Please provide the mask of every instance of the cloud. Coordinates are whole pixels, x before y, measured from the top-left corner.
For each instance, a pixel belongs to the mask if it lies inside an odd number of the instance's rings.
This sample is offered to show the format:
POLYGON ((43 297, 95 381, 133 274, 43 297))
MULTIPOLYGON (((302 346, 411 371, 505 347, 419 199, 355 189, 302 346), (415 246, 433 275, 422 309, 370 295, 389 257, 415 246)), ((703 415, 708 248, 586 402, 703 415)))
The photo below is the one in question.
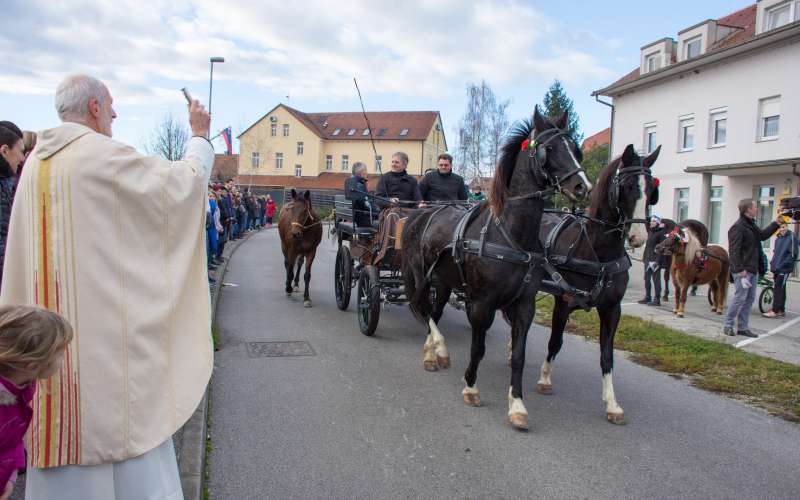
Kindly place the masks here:
MULTIPOLYGON (((20 21, 7 24, 0 36, 7 54, 0 92, 19 94, 50 94, 65 74, 88 71, 107 82, 118 103, 149 104, 180 100, 175 89, 187 84, 206 85, 209 55, 223 55, 227 62, 214 77, 258 86, 297 97, 338 99, 351 98, 353 75, 366 92, 439 98, 462 90, 465 82, 483 79, 499 84, 558 78, 577 84, 613 76, 603 62, 585 50, 586 40, 602 40, 593 34, 570 33, 568 28, 538 12, 533 5, 512 0, 487 0, 464 2, 454 0, 390 2, 385 0, 331 2, 319 0, 303 2, 232 0, 149 0, 145 9, 140 0, 105 0, 65 2, 11 0, 4 17, 20 21)), ((617 47, 619 41, 605 40, 600 45, 608 51, 617 47)))

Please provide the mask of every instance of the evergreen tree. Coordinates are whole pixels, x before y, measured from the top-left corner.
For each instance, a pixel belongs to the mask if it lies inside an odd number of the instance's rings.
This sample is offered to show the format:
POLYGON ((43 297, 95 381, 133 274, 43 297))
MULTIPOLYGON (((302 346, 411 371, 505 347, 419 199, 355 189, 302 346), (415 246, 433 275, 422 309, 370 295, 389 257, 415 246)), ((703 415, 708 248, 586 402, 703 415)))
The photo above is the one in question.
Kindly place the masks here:
POLYGON ((560 81, 556 79, 551 86, 544 97, 542 109, 544 114, 554 121, 558 119, 566 111, 568 114, 568 131, 572 136, 577 144, 581 144, 583 140, 583 134, 580 133, 578 116, 573 107, 573 100, 567 96, 560 81))

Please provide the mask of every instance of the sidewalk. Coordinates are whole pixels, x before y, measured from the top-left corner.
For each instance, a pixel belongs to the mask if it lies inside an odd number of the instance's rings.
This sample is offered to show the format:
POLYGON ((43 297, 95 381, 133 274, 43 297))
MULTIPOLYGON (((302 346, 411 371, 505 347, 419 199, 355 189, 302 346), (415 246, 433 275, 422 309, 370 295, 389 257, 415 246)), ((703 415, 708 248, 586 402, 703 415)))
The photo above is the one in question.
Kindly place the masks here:
MULTIPOLYGON (((800 365, 800 307, 796 306, 800 292, 800 283, 791 280, 787 285, 787 306, 786 317, 782 319, 770 319, 762 317, 756 301, 753 306, 750 318, 750 329, 759 335, 760 339, 751 339, 742 336, 728 337, 722 333, 724 316, 711 312, 707 297, 708 285, 699 286, 696 296, 688 296, 685 308, 685 318, 679 318, 672 313, 674 302, 674 288, 670 282, 669 302, 662 301, 662 307, 641 305, 636 302, 644 297, 643 264, 633 259, 628 288, 622 304, 623 313, 641 317, 690 334, 723 343, 735 345, 744 350, 790 363, 800 365)), ((732 296, 733 292, 732 285, 728 291, 728 301, 732 296)))

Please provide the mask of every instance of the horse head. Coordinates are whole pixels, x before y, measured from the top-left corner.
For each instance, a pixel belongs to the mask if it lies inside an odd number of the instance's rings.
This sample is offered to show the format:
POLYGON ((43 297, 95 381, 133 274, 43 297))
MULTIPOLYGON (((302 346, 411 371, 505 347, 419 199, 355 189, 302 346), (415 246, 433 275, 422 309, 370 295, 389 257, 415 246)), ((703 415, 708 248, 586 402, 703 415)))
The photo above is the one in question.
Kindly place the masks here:
POLYGON ((649 221, 649 206, 654 205, 658 202, 658 179, 652 176, 651 169, 660 152, 660 145, 656 150, 646 157, 640 157, 636 152, 633 146, 629 144, 619 159, 612 162, 609 166, 609 176, 605 196, 612 213, 615 212, 619 223, 624 226, 630 247, 637 248, 643 246, 647 240, 647 225, 649 221))
POLYGON ((655 246, 654 251, 659 254, 667 256, 682 254, 681 249, 687 244, 687 236, 680 227, 676 226, 666 237, 664 241, 655 246))
POLYGON ((297 193, 295 189, 291 189, 291 200, 288 204, 284 205, 283 209, 290 224, 290 234, 295 239, 301 238, 305 229, 316 221, 312 213, 311 197, 310 191, 306 190, 301 196, 297 193))

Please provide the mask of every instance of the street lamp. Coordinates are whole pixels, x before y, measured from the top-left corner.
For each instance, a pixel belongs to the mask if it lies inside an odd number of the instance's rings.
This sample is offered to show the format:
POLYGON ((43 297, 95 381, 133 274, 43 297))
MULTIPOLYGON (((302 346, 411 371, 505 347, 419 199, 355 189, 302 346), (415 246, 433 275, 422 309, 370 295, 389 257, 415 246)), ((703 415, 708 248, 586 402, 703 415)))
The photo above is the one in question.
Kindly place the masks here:
POLYGON ((222 57, 210 57, 210 73, 209 90, 208 109, 209 115, 211 112, 211 105, 213 82, 213 67, 214 63, 224 63, 225 59, 222 57))

